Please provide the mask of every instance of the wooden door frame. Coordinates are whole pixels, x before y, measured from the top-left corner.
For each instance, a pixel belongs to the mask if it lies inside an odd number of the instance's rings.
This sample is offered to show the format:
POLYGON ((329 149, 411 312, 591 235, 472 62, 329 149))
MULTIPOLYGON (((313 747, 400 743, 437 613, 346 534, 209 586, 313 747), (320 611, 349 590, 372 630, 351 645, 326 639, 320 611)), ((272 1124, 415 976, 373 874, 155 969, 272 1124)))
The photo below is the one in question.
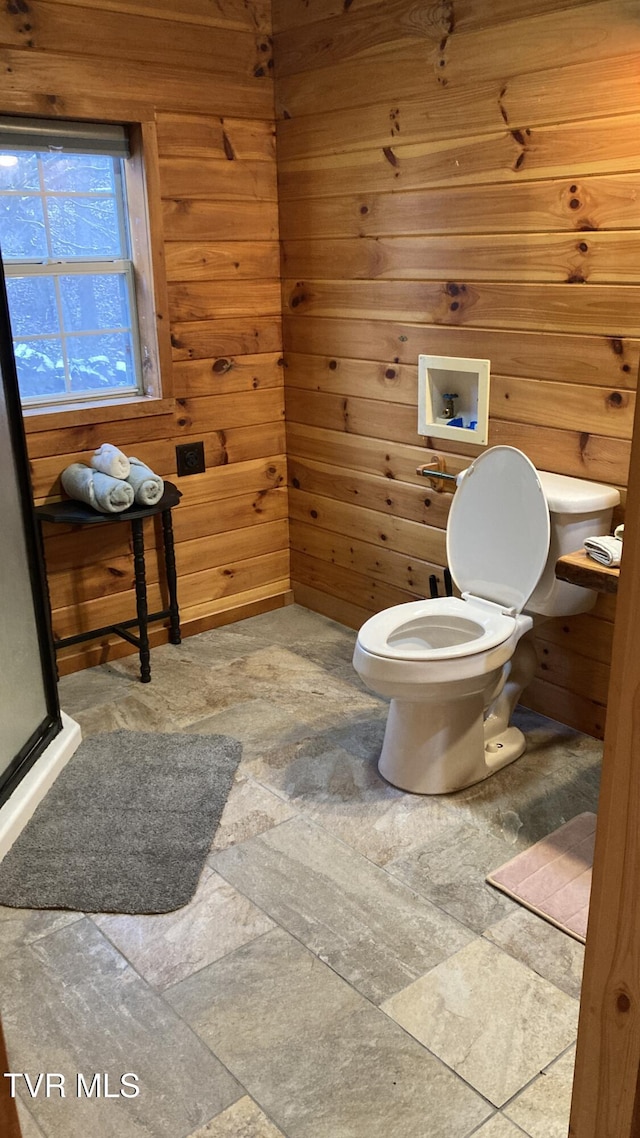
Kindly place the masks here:
POLYGON ((592 887, 580 1012, 569 1138, 640 1138, 640 524, 640 413, 636 409, 631 456, 624 543, 616 612, 592 887))

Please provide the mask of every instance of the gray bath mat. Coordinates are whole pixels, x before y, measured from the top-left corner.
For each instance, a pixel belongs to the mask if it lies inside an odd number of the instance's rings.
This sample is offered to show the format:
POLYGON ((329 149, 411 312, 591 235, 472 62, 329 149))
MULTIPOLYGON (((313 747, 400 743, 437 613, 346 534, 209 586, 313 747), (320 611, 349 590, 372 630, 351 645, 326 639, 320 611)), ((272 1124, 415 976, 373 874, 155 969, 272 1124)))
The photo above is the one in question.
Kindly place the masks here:
POLYGON ((84 739, 0 865, 0 905, 42 909, 69 909, 80 912, 163 913, 182 907, 193 897, 242 754, 241 743, 227 736, 140 733, 121 730, 84 739))

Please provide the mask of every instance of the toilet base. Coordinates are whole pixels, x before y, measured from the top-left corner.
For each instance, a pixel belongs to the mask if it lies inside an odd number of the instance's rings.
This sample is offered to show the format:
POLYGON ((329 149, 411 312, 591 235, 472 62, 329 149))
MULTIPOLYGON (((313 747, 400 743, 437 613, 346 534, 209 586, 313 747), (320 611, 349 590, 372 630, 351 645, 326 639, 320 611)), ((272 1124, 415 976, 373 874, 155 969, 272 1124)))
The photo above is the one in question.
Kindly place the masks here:
POLYGON ((440 794, 453 792, 480 782, 515 760, 524 752, 526 745, 525 737, 517 727, 509 726, 501 733, 485 738, 484 701, 480 695, 462 700, 427 703, 392 700, 378 769, 387 781, 400 789, 418 794, 440 794))

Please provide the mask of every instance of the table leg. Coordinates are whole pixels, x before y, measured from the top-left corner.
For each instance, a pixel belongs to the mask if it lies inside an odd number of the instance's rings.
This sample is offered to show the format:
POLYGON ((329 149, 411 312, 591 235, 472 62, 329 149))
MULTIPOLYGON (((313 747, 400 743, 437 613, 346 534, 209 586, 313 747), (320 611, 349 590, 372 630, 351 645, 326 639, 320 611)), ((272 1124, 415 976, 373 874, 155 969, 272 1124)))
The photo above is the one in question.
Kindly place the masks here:
POLYGON ((133 543, 136 601, 137 613, 139 628, 139 646, 141 681, 142 683, 150 682, 151 677, 150 668, 150 656, 148 632, 148 614, 143 533, 143 522, 140 518, 131 520, 133 543))
POLYGON ((181 643, 181 637, 179 611, 177 596, 177 579, 171 509, 162 511, 165 565, 169 597, 170 629, 169 638, 171 643, 176 645, 181 643))

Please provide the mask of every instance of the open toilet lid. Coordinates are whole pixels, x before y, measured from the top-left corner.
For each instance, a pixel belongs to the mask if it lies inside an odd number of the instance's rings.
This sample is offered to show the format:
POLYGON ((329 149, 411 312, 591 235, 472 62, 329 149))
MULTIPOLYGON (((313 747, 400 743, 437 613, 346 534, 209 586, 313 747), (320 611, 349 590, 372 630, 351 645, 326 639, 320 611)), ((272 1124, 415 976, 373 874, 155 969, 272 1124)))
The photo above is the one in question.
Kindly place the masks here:
POLYGON ((461 593, 469 593, 520 613, 538 583, 547 559, 550 540, 549 509, 535 467, 521 451, 507 446, 496 446, 482 453, 468 468, 454 495, 447 526, 447 557, 453 578, 461 593))

